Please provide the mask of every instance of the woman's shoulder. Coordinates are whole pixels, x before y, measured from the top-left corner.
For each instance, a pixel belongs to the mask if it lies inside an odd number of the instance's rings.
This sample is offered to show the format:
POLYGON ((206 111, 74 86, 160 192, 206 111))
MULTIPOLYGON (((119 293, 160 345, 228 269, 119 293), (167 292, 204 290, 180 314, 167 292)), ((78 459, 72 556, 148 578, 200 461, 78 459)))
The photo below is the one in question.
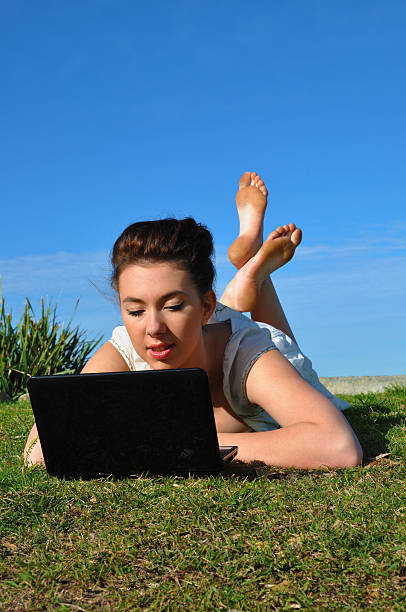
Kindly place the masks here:
POLYGON ((218 323, 226 320, 230 322, 232 330, 224 352, 223 365, 223 390, 228 402, 234 413, 255 431, 265 431, 277 428, 279 426, 272 417, 260 407, 250 403, 246 394, 246 383, 250 370, 261 355, 277 348, 272 338, 272 327, 265 324, 259 324, 241 313, 218 302, 214 314, 209 323, 218 323))
POLYGON ((237 414, 242 417, 252 416, 254 408, 249 402, 246 395, 246 381, 251 368, 260 356, 268 351, 276 349, 269 329, 262 327, 244 315, 218 303, 215 313, 215 318, 209 322, 217 323, 227 320, 231 323, 231 333, 224 351, 223 366, 223 390, 229 403, 237 414))

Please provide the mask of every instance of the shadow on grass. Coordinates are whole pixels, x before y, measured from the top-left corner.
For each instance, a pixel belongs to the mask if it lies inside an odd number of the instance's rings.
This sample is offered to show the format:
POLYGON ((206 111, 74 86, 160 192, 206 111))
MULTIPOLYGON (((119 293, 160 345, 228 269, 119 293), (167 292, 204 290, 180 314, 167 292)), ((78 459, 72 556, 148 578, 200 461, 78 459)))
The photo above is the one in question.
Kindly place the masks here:
POLYGON ((82 482, 109 481, 118 483, 130 480, 130 481, 148 479, 152 478, 156 481, 160 479, 165 480, 183 481, 192 480, 200 480, 206 478, 221 478, 225 480, 235 479, 252 481, 259 477, 274 480, 285 480, 302 476, 309 477, 325 476, 327 474, 334 475, 338 471, 332 468, 299 469, 295 468, 280 468, 267 465, 259 461, 255 461, 249 464, 238 461, 233 461, 224 465, 220 472, 203 474, 197 473, 190 473, 186 474, 172 473, 165 474, 144 472, 137 473, 130 475, 116 475, 112 474, 100 476, 61 476, 47 475, 44 469, 38 466, 25 467, 21 460, 20 471, 26 476, 37 478, 44 475, 46 479, 54 480, 56 482, 82 482))
POLYGON ((285 480, 300 477, 311 477, 324 476, 327 474, 335 474, 336 470, 332 468, 312 469, 280 468, 269 466, 261 462, 257 461, 247 464, 235 461, 225 466, 221 473, 224 478, 237 478, 247 480, 253 480, 259 477, 271 480, 285 480))
POLYGON ((381 454, 391 452, 391 431, 399 430, 399 435, 406 422, 406 387, 393 386, 388 388, 382 393, 370 393, 351 396, 339 396, 351 403, 351 408, 344 413, 356 434, 364 451, 365 462, 381 454))

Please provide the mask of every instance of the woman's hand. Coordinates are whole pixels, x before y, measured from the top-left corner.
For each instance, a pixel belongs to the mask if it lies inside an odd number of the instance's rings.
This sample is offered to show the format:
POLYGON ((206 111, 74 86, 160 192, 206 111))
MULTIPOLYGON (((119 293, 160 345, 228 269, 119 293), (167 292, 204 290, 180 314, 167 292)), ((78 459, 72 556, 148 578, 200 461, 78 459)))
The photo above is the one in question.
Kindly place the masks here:
POLYGON ((271 465, 287 467, 315 468, 325 466, 343 468, 359 465, 362 459, 362 449, 352 429, 340 411, 326 398, 302 378, 291 364, 275 349, 261 356, 250 370, 246 384, 246 392, 249 402, 263 407, 282 427, 275 431, 231 434, 218 434, 220 445, 237 445, 239 449, 237 459, 248 462, 256 459, 271 465))
POLYGON ((45 468, 45 464, 44 460, 41 446, 36 425, 34 424, 32 428, 28 437, 23 456, 24 457, 24 461, 27 466, 38 465, 45 468))

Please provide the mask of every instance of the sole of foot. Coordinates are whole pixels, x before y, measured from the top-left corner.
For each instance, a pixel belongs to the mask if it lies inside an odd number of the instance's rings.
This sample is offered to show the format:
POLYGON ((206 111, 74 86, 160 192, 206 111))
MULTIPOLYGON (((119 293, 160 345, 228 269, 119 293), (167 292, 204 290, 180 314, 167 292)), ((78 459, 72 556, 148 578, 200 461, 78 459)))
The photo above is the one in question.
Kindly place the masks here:
POLYGON ((237 273, 233 280, 232 287, 234 308, 241 312, 250 312, 255 308, 263 282, 268 278, 272 272, 286 264, 293 256, 297 247, 300 243, 302 238, 302 231, 293 224, 281 226, 271 233, 258 251, 237 273))
POLYGON ((261 177, 255 172, 245 172, 241 177, 239 183, 239 189, 236 196, 236 201, 240 227, 240 232, 238 237, 231 245, 228 251, 228 256, 233 265, 239 269, 257 253, 262 244, 263 220, 267 204, 268 191, 261 177))

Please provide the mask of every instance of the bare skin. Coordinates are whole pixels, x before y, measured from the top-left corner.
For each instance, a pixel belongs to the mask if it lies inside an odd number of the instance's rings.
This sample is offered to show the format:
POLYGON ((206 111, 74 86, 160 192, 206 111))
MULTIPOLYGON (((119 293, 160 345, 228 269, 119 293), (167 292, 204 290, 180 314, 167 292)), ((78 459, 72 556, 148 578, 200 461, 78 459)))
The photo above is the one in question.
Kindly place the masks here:
POLYGON ((239 183, 239 189, 236 196, 236 201, 240 227, 240 232, 238 238, 233 242, 228 251, 229 260, 239 269, 256 254, 262 244, 263 238, 263 221, 267 203, 268 191, 262 179, 254 172, 246 171, 241 177, 239 183))
POLYGON ((254 172, 246 172, 240 177, 239 188, 236 198, 238 215, 240 220, 240 235, 232 244, 229 250, 229 259, 239 270, 227 287, 223 295, 220 299, 221 303, 241 312, 250 312, 254 320, 268 323, 279 329, 294 339, 294 335, 286 318, 269 275, 289 261, 293 256, 296 248, 300 243, 302 235, 301 230, 292 223, 288 225, 280 226, 269 235, 266 241, 262 243, 263 220, 267 204, 267 189, 261 177, 254 172))
POLYGON ((256 306, 264 283, 274 271, 282 266, 292 258, 296 248, 301 240, 301 230, 292 224, 278 228, 269 235, 256 254, 243 265, 229 284, 221 300, 226 299, 228 303, 232 303, 234 309, 240 312, 252 312, 256 306))

